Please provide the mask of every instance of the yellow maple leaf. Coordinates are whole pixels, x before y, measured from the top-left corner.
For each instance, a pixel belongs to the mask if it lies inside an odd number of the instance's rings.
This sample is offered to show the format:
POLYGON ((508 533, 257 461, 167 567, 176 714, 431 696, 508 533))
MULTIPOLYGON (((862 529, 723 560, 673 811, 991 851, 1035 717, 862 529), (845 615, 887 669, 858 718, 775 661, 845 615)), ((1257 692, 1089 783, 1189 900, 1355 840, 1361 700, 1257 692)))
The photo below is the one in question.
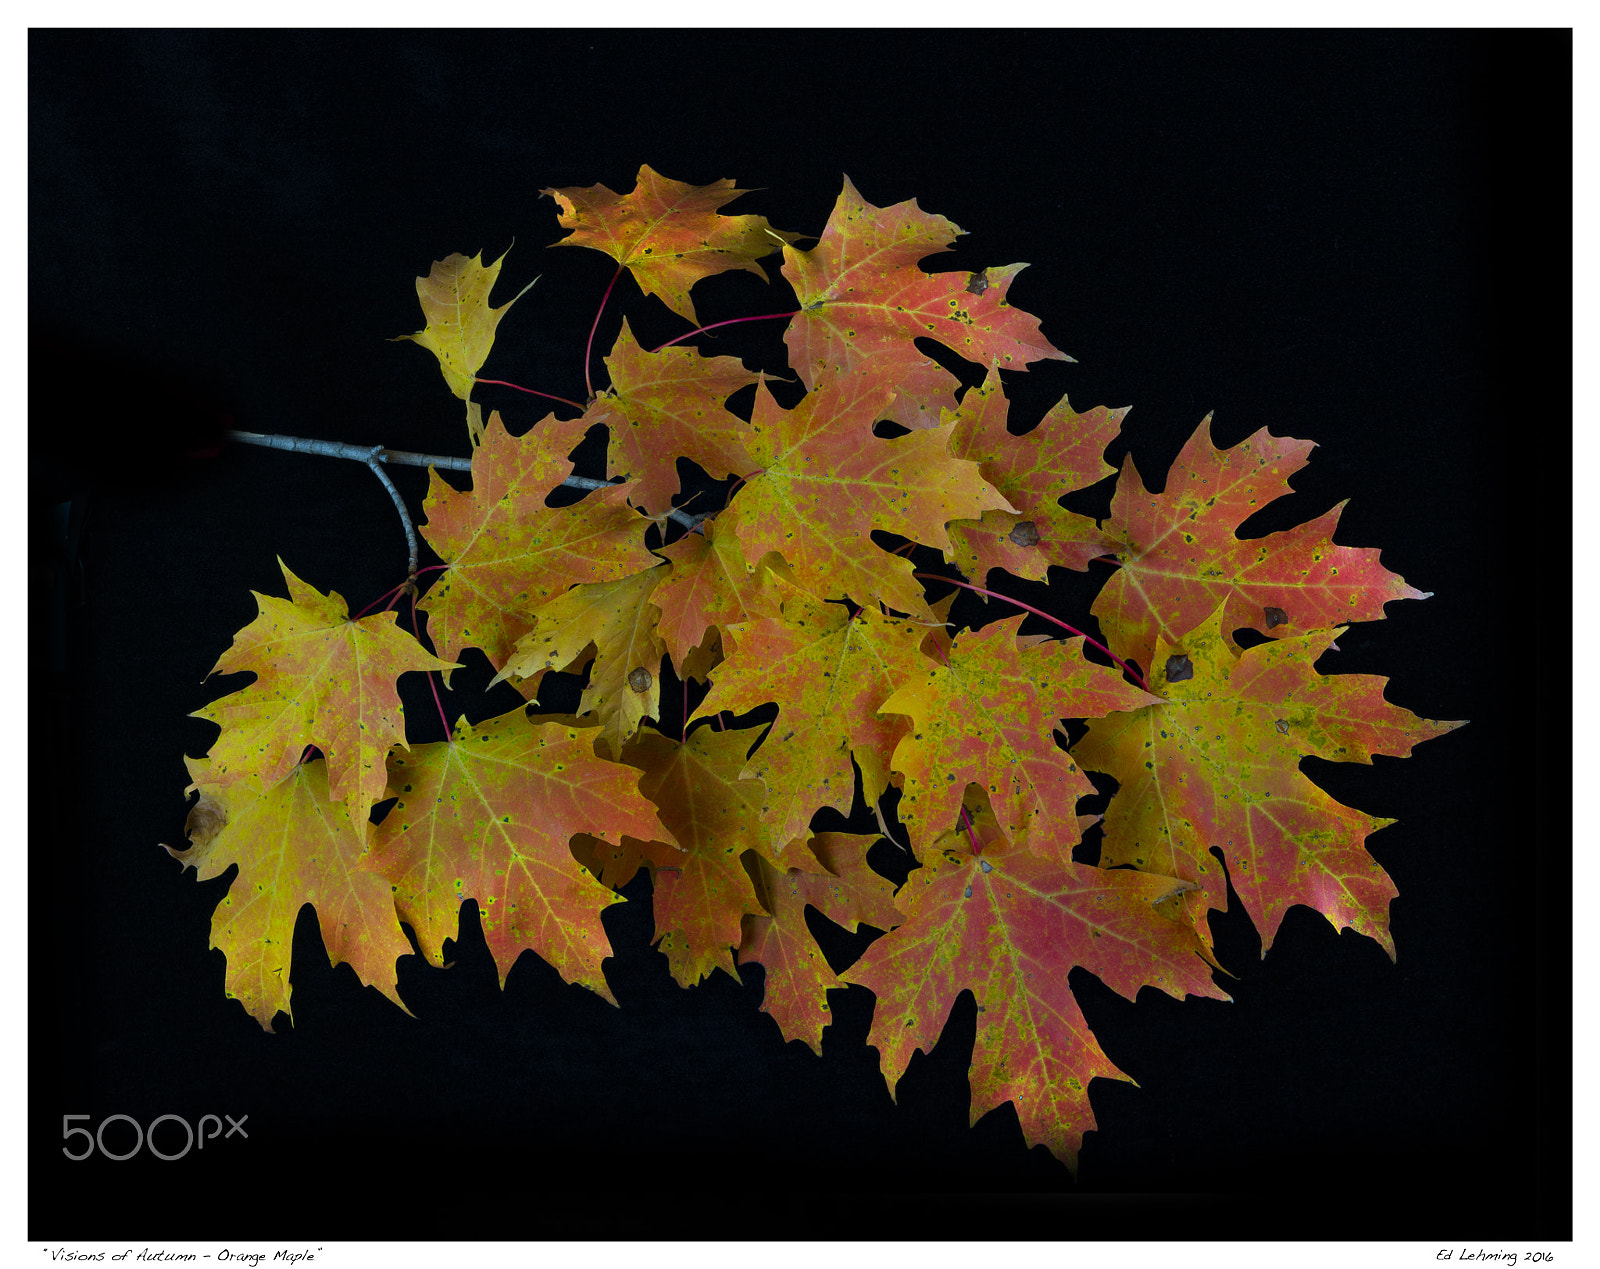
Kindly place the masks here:
POLYGON ((616 581, 578 585, 535 610, 536 628, 521 637, 494 683, 516 676, 527 679, 549 672, 579 668, 594 647, 594 665, 578 709, 579 715, 598 714, 602 737, 615 757, 645 719, 659 715, 659 673, 666 649, 657 629, 661 611, 650 601, 651 592, 670 570, 662 564, 616 581))
POLYGON ((488 265, 481 264, 481 252, 469 259, 457 252, 433 264, 429 276, 416 278, 417 291, 427 324, 423 330, 394 338, 413 341, 433 352, 453 393, 465 400, 492 347, 497 326, 507 310, 533 283, 504 305, 492 309, 488 300, 505 255, 488 265))
POLYGON ((278 1010, 292 1016, 289 974, 294 927, 302 904, 314 904, 324 943, 332 963, 349 962, 360 979, 405 1009, 398 995, 395 962, 412 951, 397 919, 389 883, 362 867, 365 835, 344 802, 330 800, 326 762, 319 760, 295 766, 291 776, 267 787, 254 775, 227 783, 213 782, 199 760, 186 759, 201 797, 185 824, 191 845, 183 851, 162 847, 206 881, 237 863, 240 870, 212 916, 212 945, 226 956, 226 988, 269 1033, 278 1010))

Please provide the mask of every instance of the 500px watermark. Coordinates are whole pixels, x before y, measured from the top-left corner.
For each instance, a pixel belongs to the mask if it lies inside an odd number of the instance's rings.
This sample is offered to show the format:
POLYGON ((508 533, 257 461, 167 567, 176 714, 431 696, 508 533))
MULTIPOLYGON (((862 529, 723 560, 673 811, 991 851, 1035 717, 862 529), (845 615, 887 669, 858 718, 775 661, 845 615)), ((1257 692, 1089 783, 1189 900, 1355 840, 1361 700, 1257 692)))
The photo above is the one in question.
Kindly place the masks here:
MULTIPOLYGON (((132 1117, 125 1114, 113 1114, 102 1119, 94 1131, 83 1125, 74 1125, 74 1120, 91 1120, 92 1116, 85 1114, 63 1115, 63 1139, 70 1141, 79 1135, 84 1139, 75 1153, 73 1146, 65 1145, 61 1149, 67 1158, 77 1162, 87 1159, 98 1151, 102 1157, 115 1161, 126 1161, 144 1149, 162 1161, 175 1161, 187 1155, 191 1149, 203 1149, 207 1141, 214 1140, 220 1135, 224 1141, 236 1135, 249 1139, 243 1125, 249 1116, 203 1115, 194 1127, 183 1117, 173 1114, 161 1115, 150 1123, 148 1130, 132 1117), (108 1147, 105 1138, 106 1128, 119 1121, 132 1125, 135 1135, 132 1147, 120 1153, 108 1147), (181 1127, 185 1135, 184 1147, 174 1153, 158 1147, 155 1139, 156 1129, 169 1121, 181 1127), (228 1130, 223 1134, 223 1120, 227 1120, 228 1130)), ((169 1139, 169 1148, 173 1143, 170 1138, 175 1129, 163 1135, 169 1139)))

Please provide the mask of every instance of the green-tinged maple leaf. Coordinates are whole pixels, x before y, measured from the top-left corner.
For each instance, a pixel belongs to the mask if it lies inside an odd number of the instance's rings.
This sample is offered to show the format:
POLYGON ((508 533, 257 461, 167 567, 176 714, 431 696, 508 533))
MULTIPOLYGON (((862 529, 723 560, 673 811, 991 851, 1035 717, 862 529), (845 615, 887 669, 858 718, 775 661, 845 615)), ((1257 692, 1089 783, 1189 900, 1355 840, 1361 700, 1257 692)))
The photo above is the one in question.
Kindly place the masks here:
POLYGON ((240 868, 212 917, 212 945, 226 956, 226 988, 268 1032, 279 1009, 291 1017, 290 968, 294 926, 302 904, 314 904, 325 947, 333 964, 349 963, 363 983, 375 987, 404 1010, 397 989, 396 961, 412 951, 397 919, 389 885, 360 867, 364 852, 364 824, 353 822, 345 802, 330 800, 325 762, 318 760, 296 766, 288 776, 267 787, 254 774, 216 783, 204 764, 186 758, 199 799, 189 815, 185 830, 192 845, 185 851, 162 847, 205 881, 219 875, 235 862, 240 868))
POLYGON ((608 470, 630 476, 635 482, 629 500, 652 516, 667 510, 679 485, 675 459, 681 457, 694 461, 715 478, 749 474, 757 467, 744 447, 749 425, 723 406, 729 395, 761 378, 732 356, 707 357, 693 349, 674 347, 651 353, 640 350, 625 320, 607 361, 612 395, 605 399, 619 417, 607 419, 610 431, 608 470))
POLYGON ((953 423, 890 439, 879 438, 870 430, 891 399, 893 387, 875 373, 824 377, 794 410, 784 411, 769 394, 758 393, 752 417, 751 453, 765 470, 741 487, 728 511, 748 562, 756 563, 769 551, 777 551, 792 568, 797 585, 821 599, 850 598, 863 607, 880 600, 896 610, 932 620, 910 561, 889 555, 870 539, 872 530, 884 530, 945 551, 952 549, 945 525, 953 519, 978 518, 987 508, 1014 509, 980 477, 977 464, 952 457, 947 449, 953 423))
POLYGON ((719 967, 738 979, 732 953, 741 940, 741 917, 762 911, 740 857, 747 849, 773 853, 758 819, 763 789, 759 782, 738 776, 753 735, 750 730, 720 731, 702 726, 681 743, 654 732, 645 732, 624 752, 624 761, 643 771, 638 787, 655 805, 682 851, 665 852, 654 842, 629 843, 655 864, 654 912, 657 944, 668 959, 672 976, 683 987, 693 986, 719 967))
POLYGON ((746 270, 766 279, 756 260, 801 236, 772 229, 764 217, 753 215, 721 216, 716 211, 748 191, 737 189, 729 179, 697 187, 660 176, 646 165, 640 167, 634 192, 622 196, 603 186, 542 190, 558 202, 560 226, 573 232, 554 246, 582 246, 600 250, 630 270, 644 293, 656 295, 677 313, 698 325, 689 291, 702 278, 731 269, 746 270))
POLYGON ((581 584, 535 609, 535 628, 521 637, 494 683, 514 675, 535 680, 548 671, 570 671, 588 661, 593 648, 593 667, 578 709, 579 716, 597 715, 601 740, 616 758, 645 718, 658 716, 661 662, 666 649, 655 628, 660 612, 651 600, 652 591, 670 570, 663 564, 613 582, 581 584))
POLYGON ((1074 1169, 1083 1134, 1095 1127, 1087 1087, 1095 1077, 1123 1078, 1090 1032, 1068 983, 1069 970, 1078 965, 1130 1000, 1147 985, 1181 999, 1185 994, 1228 999, 1211 981, 1192 927, 1157 910, 1189 886, 1180 880, 1126 870, 1106 870, 1011 849, 992 831, 978 854, 964 831, 943 836, 895 898, 906 922, 870 946, 861 960, 840 977, 871 989, 878 998, 867 1043, 877 1048, 891 1094, 916 1050, 931 1052, 960 991, 972 990, 979 1010, 972 1066, 971 1122, 1008 1100, 1013 1101, 1028 1144, 1042 1143, 1074 1169))
POLYGON ((830 1021, 827 990, 844 985, 830 967, 810 931, 804 915, 808 904, 837 924, 855 932, 865 923, 887 931, 905 920, 892 902, 893 884, 868 867, 865 855, 877 836, 842 833, 819 833, 808 843, 816 859, 826 866, 826 872, 776 868, 757 856, 750 856, 758 896, 766 912, 744 917, 738 964, 759 963, 765 968, 765 992, 761 1008, 775 1019, 785 1040, 801 1040, 820 1056, 822 1031, 830 1021))
POLYGON ((777 553, 767 555, 757 567, 746 563, 741 546, 731 531, 731 522, 704 520, 698 533, 689 533, 657 550, 672 563, 671 574, 659 584, 652 598, 662 612, 658 631, 682 674, 693 650, 706 644, 708 631, 726 631, 734 625, 777 614, 777 606, 765 578, 768 574, 788 571, 777 553))
POLYGON ((421 332, 395 337, 400 340, 411 340, 428 349, 438 358, 444 377, 454 394, 465 400, 469 395, 476 376, 489 355, 500 319, 522 293, 498 308, 491 308, 488 300, 505 256, 486 266, 481 263, 481 252, 470 259, 458 253, 434 263, 428 277, 417 277, 417 290, 427 325, 421 332))
POLYGON ((933 338, 969 360, 1020 369, 1029 361, 1066 358, 1042 337, 1037 319, 1007 304, 1006 295, 1022 264, 969 272, 925 273, 917 265, 923 257, 950 249, 961 230, 944 217, 921 212, 914 199, 881 209, 865 202, 847 179, 818 245, 808 252, 785 246, 783 272, 798 296, 801 310, 792 320, 785 337, 793 367, 808 388, 815 388, 819 378, 866 366, 895 383, 898 396, 886 416, 912 429, 936 425, 942 408, 954 407, 957 378, 915 349, 915 338, 933 338))
POLYGON ((726 710, 741 714, 773 700, 781 706, 771 731, 744 768, 744 774, 763 780, 762 819, 780 842, 805 834, 816 810, 829 806, 848 817, 854 790, 852 754, 862 768, 864 800, 874 804, 886 789, 885 763, 904 724, 875 715, 899 683, 922 673, 922 659, 916 651, 924 628, 863 609, 852 620, 842 605, 823 602, 776 578, 770 592, 781 601, 780 615, 728 627, 736 650, 712 672, 712 688, 694 714, 702 718, 726 710))
POLYGON ((1388 601, 1429 597, 1379 565, 1379 549, 1338 546, 1331 543, 1343 502, 1312 522, 1258 539, 1237 540, 1234 530, 1251 514, 1290 491, 1286 479, 1305 465, 1313 442, 1271 436, 1264 428, 1229 450, 1217 451, 1210 441, 1208 414, 1175 461, 1162 494, 1148 494, 1130 456, 1126 459, 1104 528, 1122 565, 1107 581, 1091 609, 1117 656, 1147 664, 1159 636, 1174 646, 1203 623, 1224 600, 1226 629, 1251 628, 1274 639, 1343 622, 1381 619, 1388 601))
POLYGON ((429 653, 396 625, 396 614, 387 612, 352 620, 340 594, 323 594, 294 575, 280 559, 289 594, 288 600, 255 592, 259 616, 237 635, 209 673, 254 672, 255 681, 193 713, 222 727, 208 755, 209 777, 220 784, 252 776, 271 786, 296 767, 309 744, 325 752, 333 797, 348 804, 356 824, 364 826, 372 805, 383 797, 385 757, 392 745, 405 745, 403 710, 395 687, 398 676, 407 672, 457 668, 429 653))
POLYGON ((621 579, 657 562, 643 546, 644 521, 627 505, 628 484, 594 491, 573 506, 546 507, 545 496, 573 471, 567 456, 582 441, 587 424, 582 419, 563 422, 549 417, 520 439, 509 436, 496 413, 492 413, 472 462, 472 490, 460 493, 431 468, 423 537, 448 566, 418 603, 428 613, 430 637, 443 654, 454 660, 463 647, 478 646, 497 670, 503 666, 516 640, 532 628, 534 610, 572 585, 621 579))
POLYGON ((1090 486, 1116 470, 1102 458, 1105 449, 1118 433, 1127 409, 1096 408, 1080 414, 1063 398, 1030 432, 1011 436, 1006 427, 1007 404, 993 366, 983 385, 967 391, 955 412, 944 412, 943 419, 956 424, 950 447, 952 455, 979 463, 982 477, 1018 509, 1014 512, 986 511, 980 522, 957 521, 949 525, 955 565, 980 584, 995 567, 1030 580, 1045 581, 1049 565, 1085 570, 1090 560, 1115 549, 1094 520, 1061 507, 1060 496, 1090 486))
POLYGON ((601 910, 620 899, 574 859, 568 843, 581 832, 619 843, 623 834, 672 842, 671 835, 639 788, 638 771, 594 756, 594 730, 532 720, 521 709, 474 726, 461 719, 450 741, 419 745, 409 754, 391 754, 389 772, 396 803, 378 828, 367 867, 390 881, 400 917, 414 928, 422 952, 441 965, 443 939, 457 936, 459 906, 470 897, 478 903, 485 939, 503 982, 522 950, 533 949, 568 982, 582 984, 614 1003, 600 965, 611 949, 600 919, 601 910))
POLYGON ((1361 674, 1321 676, 1312 665, 1340 631, 1302 634, 1235 653, 1227 646, 1225 604, 1177 647, 1158 639, 1151 683, 1165 702, 1092 722, 1072 752, 1085 767, 1112 775, 1121 784, 1106 814, 1102 863, 1123 864, 1181 878, 1200 887, 1199 915, 1227 907, 1227 882, 1210 849, 1221 850, 1236 891, 1260 933, 1265 955, 1288 907, 1300 902, 1322 913, 1338 928, 1350 927, 1375 939, 1394 957, 1387 913, 1396 888, 1364 846, 1366 836, 1394 821, 1374 818, 1336 802, 1298 770, 1302 756, 1369 763, 1372 754, 1406 757, 1414 745, 1463 725, 1425 720, 1383 699, 1384 677, 1361 674))
POLYGON ((891 766, 905 777, 899 812, 915 851, 957 818, 968 783, 984 791, 1006 836, 1014 843, 1035 818, 1048 822, 1052 830, 1029 833, 1029 848, 1044 858, 1067 860, 1077 839, 1064 840, 1076 826, 1076 801, 1096 791, 1071 758, 1055 746, 1052 735, 1062 719, 1099 717, 1114 711, 1133 709, 1156 698, 1126 683, 1118 671, 1083 660, 1080 638, 1018 645, 1020 615, 955 638, 945 665, 924 663, 880 706, 880 713, 908 715, 913 725, 896 746, 891 766))

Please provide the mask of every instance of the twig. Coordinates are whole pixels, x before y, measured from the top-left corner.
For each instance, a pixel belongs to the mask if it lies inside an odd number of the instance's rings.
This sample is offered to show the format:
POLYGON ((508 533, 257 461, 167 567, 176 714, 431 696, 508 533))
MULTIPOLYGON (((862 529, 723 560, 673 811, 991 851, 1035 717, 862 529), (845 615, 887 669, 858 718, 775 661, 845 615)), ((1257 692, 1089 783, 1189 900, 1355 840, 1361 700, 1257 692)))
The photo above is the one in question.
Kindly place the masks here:
MULTIPOLYGON (((411 552, 409 578, 415 578, 417 556, 413 528, 399 495, 378 464, 393 464, 426 467, 430 466, 443 470, 470 472, 472 460, 468 458, 424 454, 337 442, 231 430, 225 434, 227 439, 247 444, 288 451, 349 459, 363 463, 377 474, 401 510, 411 552)), ((561 482, 565 486, 591 491, 608 487, 615 482, 575 476, 570 476, 561 482)), ((692 516, 673 507, 667 514, 687 531, 696 531, 706 516, 692 516)))
POLYGON ((247 444, 289 451, 350 459, 366 464, 375 453, 379 462, 415 466, 434 466, 443 470, 470 471, 472 459, 429 455, 345 443, 232 430, 225 434, 227 439, 247 444))
POLYGON ((414 597, 418 562, 418 545, 415 530, 404 501, 385 471, 379 456, 383 451, 383 446, 373 445, 367 455, 365 463, 388 492, 401 518, 408 545, 408 566, 406 587, 414 597))

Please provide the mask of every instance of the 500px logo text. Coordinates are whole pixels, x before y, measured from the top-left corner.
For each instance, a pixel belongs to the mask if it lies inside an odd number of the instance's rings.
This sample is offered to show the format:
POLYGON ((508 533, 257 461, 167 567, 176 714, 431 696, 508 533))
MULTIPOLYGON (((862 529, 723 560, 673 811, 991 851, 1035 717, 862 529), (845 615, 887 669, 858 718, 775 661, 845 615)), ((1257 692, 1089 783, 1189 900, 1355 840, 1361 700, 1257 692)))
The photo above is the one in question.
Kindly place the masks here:
POLYGON ((94 1131, 72 1121, 92 1119, 88 1114, 63 1115, 63 1138, 68 1141, 79 1135, 85 1139, 76 1152, 72 1146, 62 1146, 63 1154, 72 1161, 83 1161, 98 1151, 103 1157, 115 1161, 124 1161, 137 1155, 142 1148, 163 1161, 175 1161, 182 1158, 193 1148, 203 1149, 207 1141, 215 1140, 220 1134, 225 1141, 236 1134, 247 1139, 248 1135, 243 1126, 248 1117, 205 1115, 193 1127, 183 1117, 173 1114, 161 1115, 151 1122, 147 1130, 128 1114, 115 1114, 105 1117, 94 1131), (119 1120, 132 1126, 136 1137, 131 1148, 118 1153, 114 1145, 108 1149, 105 1137, 106 1129, 119 1120), (162 1135, 169 1145, 166 1150, 156 1144, 156 1129, 169 1121, 179 1126, 186 1137, 182 1149, 172 1152, 174 1129, 162 1135), (223 1120, 227 1121, 227 1131, 223 1134, 223 1120))

